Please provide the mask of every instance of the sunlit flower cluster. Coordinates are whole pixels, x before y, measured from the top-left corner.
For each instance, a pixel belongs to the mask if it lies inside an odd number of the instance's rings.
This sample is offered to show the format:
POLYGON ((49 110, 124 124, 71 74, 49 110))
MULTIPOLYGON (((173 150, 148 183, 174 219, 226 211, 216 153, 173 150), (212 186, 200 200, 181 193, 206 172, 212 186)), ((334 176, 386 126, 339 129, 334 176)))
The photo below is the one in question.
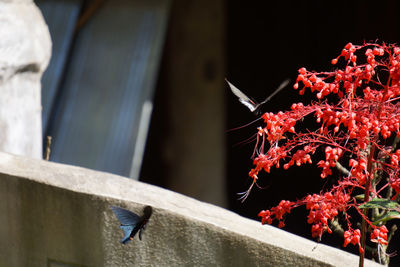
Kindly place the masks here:
MULTIPOLYGON (((293 104, 288 112, 266 113, 262 116, 266 126, 258 130, 256 147, 253 160, 254 168, 248 173, 254 183, 262 170, 268 173, 274 167, 278 168, 282 165, 284 169, 305 164, 313 164, 312 158, 317 150, 324 152, 325 159, 315 162, 321 170, 321 177, 325 178, 332 175, 332 170, 339 164, 348 171, 337 174, 337 184, 325 192, 309 195, 297 201, 282 200, 278 206, 259 212, 263 224, 270 224, 277 219, 280 227, 284 226, 284 215, 290 212, 292 208, 304 205, 309 210, 308 223, 312 224, 312 235, 320 239, 324 232, 332 233, 328 223, 342 213, 347 221, 348 230, 345 231, 345 246, 349 244, 360 244, 360 230, 351 228, 350 216, 346 212, 353 207, 361 214, 361 209, 357 207, 363 202, 351 195, 355 188, 365 190, 366 202, 371 194, 377 198, 384 198, 379 188, 392 188, 395 193, 392 199, 396 198, 400 192, 399 162, 400 150, 393 149, 394 145, 388 147, 388 143, 394 143, 400 135, 400 101, 400 48, 394 45, 370 43, 359 46, 348 43, 337 58, 331 60, 333 65, 343 63, 343 67, 330 72, 313 72, 301 67, 294 87, 301 95, 308 89, 316 94, 316 100, 307 105, 300 103, 293 104), (313 116, 317 124, 316 129, 305 129, 297 128, 297 124, 305 118, 313 116), (382 178, 375 182, 374 177, 379 171, 382 178), (363 59, 360 64, 359 58, 363 59)), ((384 245, 387 240, 387 227, 373 225, 367 217, 363 217, 372 228, 371 240, 384 245)))

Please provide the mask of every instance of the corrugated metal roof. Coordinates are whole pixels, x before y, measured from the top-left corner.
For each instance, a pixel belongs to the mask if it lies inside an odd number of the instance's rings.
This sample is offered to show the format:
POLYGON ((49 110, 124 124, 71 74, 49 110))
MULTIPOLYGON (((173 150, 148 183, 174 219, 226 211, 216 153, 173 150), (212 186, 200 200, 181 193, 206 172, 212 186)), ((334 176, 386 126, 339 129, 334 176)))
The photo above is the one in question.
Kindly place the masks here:
POLYGON ((49 28, 52 40, 52 55, 49 65, 42 78, 42 120, 43 134, 46 130, 48 121, 50 117, 51 110, 57 94, 57 90, 60 86, 60 82, 64 72, 68 54, 72 41, 74 29, 79 13, 82 0, 67 0, 63 1, 43 0, 37 0, 36 3, 39 7, 49 28))
MULTIPOLYGON (((60 88, 61 94, 49 132, 53 137, 51 160, 129 176, 131 172, 132 161, 138 134, 143 103, 151 103, 156 80, 167 21, 169 1, 165 0, 139 1, 117 0, 115 1, 106 1, 80 30, 74 44, 64 81, 60 88)), ((149 121, 142 123, 147 129, 149 121)))

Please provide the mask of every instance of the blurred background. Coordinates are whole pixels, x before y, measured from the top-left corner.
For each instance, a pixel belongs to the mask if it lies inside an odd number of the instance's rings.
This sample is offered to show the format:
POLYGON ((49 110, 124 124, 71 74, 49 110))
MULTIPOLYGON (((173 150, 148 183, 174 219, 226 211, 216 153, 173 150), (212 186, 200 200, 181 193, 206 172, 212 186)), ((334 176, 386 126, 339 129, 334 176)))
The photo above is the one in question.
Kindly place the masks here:
MULTIPOLYGON (((51 160, 118 174, 169 189, 223 207, 250 218, 257 219, 258 212, 278 204, 281 199, 295 200, 320 191, 324 184, 319 177, 320 170, 314 166, 272 171, 260 177, 260 185, 266 189, 255 188, 245 202, 239 202, 237 193, 247 190, 251 182, 247 175, 252 166, 251 158, 255 143, 246 141, 255 134, 260 121, 244 126, 257 118, 239 103, 224 81, 225 77, 249 96, 259 101, 265 99, 283 80, 290 78, 293 82, 263 107, 263 112, 289 109, 293 102, 307 102, 313 97, 310 93, 300 97, 292 88, 299 67, 320 71, 333 70, 330 62, 349 41, 355 44, 376 40, 388 43, 397 43, 400 36, 400 19, 397 13, 399 5, 398 1, 316 1, 140 0, 37 0, 36 3, 42 11, 51 33, 53 44, 52 60, 42 80, 43 136, 53 137, 51 160)), ((311 226, 306 223, 306 211, 300 208, 287 218, 285 230, 311 239, 311 226)), ((322 242, 342 248, 343 240, 325 233, 322 242)), ((398 234, 393 243, 399 242, 398 234)))

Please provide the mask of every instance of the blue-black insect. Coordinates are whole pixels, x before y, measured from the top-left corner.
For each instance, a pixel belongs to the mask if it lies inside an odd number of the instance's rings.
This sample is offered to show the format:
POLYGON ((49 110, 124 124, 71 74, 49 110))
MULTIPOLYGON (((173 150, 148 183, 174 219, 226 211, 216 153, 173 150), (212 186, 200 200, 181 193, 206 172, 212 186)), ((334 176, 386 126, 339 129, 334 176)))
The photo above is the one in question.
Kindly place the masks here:
POLYGON ((120 207, 115 206, 111 206, 111 208, 120 222, 121 223, 120 227, 124 233, 124 237, 119 241, 123 244, 126 244, 133 239, 137 232, 139 232, 139 239, 142 240, 142 234, 152 214, 152 206, 146 206, 143 210, 143 214, 144 215, 140 216, 130 211, 120 207))

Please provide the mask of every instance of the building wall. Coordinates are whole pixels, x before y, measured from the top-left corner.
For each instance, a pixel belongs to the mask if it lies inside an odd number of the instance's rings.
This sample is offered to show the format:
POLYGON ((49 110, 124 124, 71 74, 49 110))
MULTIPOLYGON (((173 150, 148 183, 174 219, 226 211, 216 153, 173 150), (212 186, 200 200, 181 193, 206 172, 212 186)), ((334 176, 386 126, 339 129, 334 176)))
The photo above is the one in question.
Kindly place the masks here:
MULTIPOLYGON (((358 261, 357 256, 301 238, 271 226, 262 226, 259 222, 246 219, 222 208, 193 199, 171 191, 108 173, 94 171, 82 168, 26 158, 0 152, 0 244, 0 266, 75 266, 253 266, 356 266, 358 261), (136 238, 126 245, 118 243, 123 234, 109 205, 117 205, 139 213, 145 205, 152 205, 153 214, 144 233, 142 241, 136 238)), ((365 266, 381 266, 368 261, 365 266)))
POLYGON ((227 90, 224 83, 225 71, 225 1, 221 0, 193 1, 177 0, 172 3, 165 47, 160 72, 153 115, 141 179, 156 184, 161 185, 172 190, 200 200, 226 207, 227 203, 225 172, 226 167, 225 152, 226 140, 225 115, 225 98, 227 90))

